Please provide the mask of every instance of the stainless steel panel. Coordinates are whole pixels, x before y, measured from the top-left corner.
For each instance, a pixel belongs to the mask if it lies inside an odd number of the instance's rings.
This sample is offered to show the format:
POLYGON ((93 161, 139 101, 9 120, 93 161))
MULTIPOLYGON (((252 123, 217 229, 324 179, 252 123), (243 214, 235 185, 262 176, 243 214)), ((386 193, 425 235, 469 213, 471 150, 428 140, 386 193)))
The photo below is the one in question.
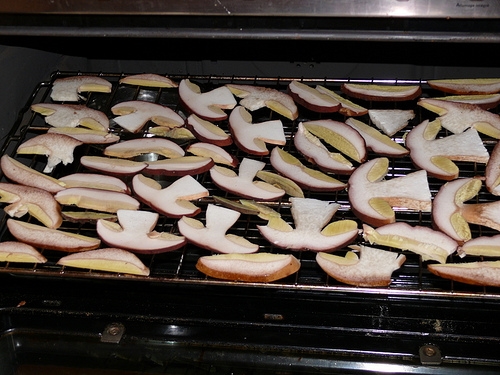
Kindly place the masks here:
POLYGON ((262 16, 310 16, 333 17, 398 17, 467 18, 497 18, 500 14, 500 2, 492 0, 442 0, 438 1, 428 0, 311 0, 306 1, 298 0, 272 0, 268 1, 250 0, 235 0, 231 1, 221 0, 202 0, 172 1, 152 0, 144 1, 128 0, 120 1, 118 5, 116 1, 92 0, 87 1, 77 0, 32 1, 26 0, 8 1, 0 3, 0 12, 7 13, 37 13, 60 14, 130 14, 205 15, 247 16, 257 15, 262 16))

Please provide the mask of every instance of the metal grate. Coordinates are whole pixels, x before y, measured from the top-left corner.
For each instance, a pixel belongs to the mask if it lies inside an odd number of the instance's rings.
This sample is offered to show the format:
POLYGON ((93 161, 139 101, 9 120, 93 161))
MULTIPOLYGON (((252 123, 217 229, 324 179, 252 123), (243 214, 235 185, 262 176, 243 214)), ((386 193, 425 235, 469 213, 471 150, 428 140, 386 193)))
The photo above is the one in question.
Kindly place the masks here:
MULTIPOLYGON (((41 277, 55 277, 119 279, 166 283, 208 284, 274 288, 288 288, 292 290, 317 290, 325 292, 364 293, 395 295, 430 295, 475 298, 500 298, 500 291, 496 288, 475 287, 449 281, 430 274, 418 255, 406 251, 407 260, 402 268, 394 273, 392 284, 386 288, 358 288, 345 285, 327 276, 315 262, 315 253, 306 251, 293 253, 301 262, 301 270, 288 278, 271 283, 245 283, 229 282, 208 278, 196 270, 195 265, 199 257, 211 253, 190 244, 181 249, 156 255, 138 255, 151 270, 150 277, 142 277, 57 266, 57 262, 64 253, 41 249, 43 255, 48 259, 47 263, 38 265, 7 263, 0 264, 0 272, 41 277)), ((127 100, 140 100, 158 103, 171 108, 184 117, 188 115, 180 105, 176 89, 162 89, 122 85, 117 82, 127 74, 101 74, 100 76, 113 83, 112 94, 90 93, 85 101, 86 106, 103 111, 110 119, 110 130, 125 139, 131 137, 112 121, 113 116, 110 109, 113 105, 127 100)), ((37 170, 42 170, 46 162, 46 157, 15 155, 18 145, 26 139, 46 131, 47 127, 42 116, 31 111, 30 104, 52 101, 49 96, 53 80, 82 73, 70 72, 56 72, 50 82, 42 82, 34 90, 29 102, 20 112, 18 120, 6 138, 1 153, 15 156, 17 160, 37 170)), ((200 86, 203 92, 227 83, 235 83, 266 86, 284 91, 291 79, 254 77, 170 76, 175 82, 187 77, 200 86)), ((263 109, 252 112, 253 121, 257 122, 280 118, 283 122, 286 135, 289 141, 300 121, 330 118, 344 122, 345 118, 339 114, 319 114, 299 107, 300 115, 296 121, 287 120, 268 109, 263 109)), ((259 244, 261 251, 282 253, 287 251, 271 246, 260 234, 256 226, 266 224, 264 220, 254 216, 242 214, 230 232, 245 237, 252 242, 259 244)), ((437 96, 439 92, 432 92, 425 83, 417 81, 326 79, 304 79, 305 84, 319 84, 338 92, 342 82, 359 82, 421 84, 424 90, 423 96, 437 96)), ((85 169, 78 162, 80 155, 102 155, 103 145, 82 145, 75 150, 75 162, 67 166, 58 166, 51 175, 56 178, 85 169)), ((346 191, 330 193, 304 191, 307 197, 339 202, 342 206, 333 219, 356 219, 350 210, 346 191)), ((411 102, 363 102, 362 105, 372 108, 403 109, 413 108, 416 115, 410 127, 434 115, 411 102)), ((211 183, 210 176, 206 173, 194 176, 210 191, 210 196, 195 203, 202 208, 202 213, 196 218, 204 221, 204 208, 213 201, 213 196, 221 196, 232 199, 239 199, 222 191, 211 183)), ((400 209, 396 212, 397 221, 405 221, 413 225, 431 226, 430 214, 400 209)), ((400 176, 415 170, 409 157, 392 159, 388 178, 400 176)), ((60 229, 96 237, 95 224, 64 222, 60 229)), ((462 176, 475 176, 484 173, 484 165, 472 163, 459 163, 462 176)), ((293 223, 286 197, 280 201, 269 203, 286 221, 293 223)), ((176 219, 160 217, 156 230, 177 233, 176 219)), ((3 213, 0 219, 0 241, 12 239, 5 225, 7 218, 3 213)), ((494 230, 476 226, 472 228, 474 236, 496 234, 494 230)), ((287 142, 286 149, 306 164, 311 165, 294 149, 292 142, 287 142)), ((233 145, 226 149, 240 160, 247 155, 233 145)), ((435 194, 443 182, 429 177, 431 192, 435 194)), ((487 201, 495 199, 485 191, 481 191, 477 201, 487 201)), ((393 137, 401 144, 407 128, 393 137)), ((496 141, 485 138, 485 145, 490 151, 496 141)), ((272 170, 267 157, 258 157, 267 163, 266 169, 272 170)), ((347 182, 348 176, 335 175, 339 180, 347 182)), ((219 125, 227 130, 227 123, 223 121, 219 125)), ((369 117, 359 118, 369 124, 369 117)), ((139 138, 145 134, 136 134, 139 138)), ((150 210, 145 206, 140 209, 150 210)))

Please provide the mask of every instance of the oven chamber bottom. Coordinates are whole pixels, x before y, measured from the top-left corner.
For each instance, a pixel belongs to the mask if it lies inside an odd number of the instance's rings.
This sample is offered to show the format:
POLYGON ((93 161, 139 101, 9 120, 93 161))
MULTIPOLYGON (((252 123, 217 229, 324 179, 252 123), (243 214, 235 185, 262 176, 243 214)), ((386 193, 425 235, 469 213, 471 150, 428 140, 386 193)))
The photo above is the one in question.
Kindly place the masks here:
MULTIPOLYGON (((496 298, 444 298, 426 294, 413 296, 335 292, 205 285, 184 285, 106 280, 22 277, 5 273, 0 275, 0 374, 134 374, 157 373, 182 374, 311 374, 334 373, 398 373, 439 374, 498 373, 500 334, 498 319, 500 303, 496 298)), ((204 50, 207 60, 182 60, 137 60, 130 52, 126 55, 116 46, 112 47, 113 61, 107 56, 95 56, 96 51, 88 45, 69 49, 69 43, 50 46, 31 42, 26 46, 1 45, 1 67, 12 77, 0 92, 1 108, 5 118, 0 127, 5 135, 36 83, 47 79, 52 71, 101 71, 154 72, 175 74, 316 77, 333 76, 367 78, 429 79, 445 76, 477 76, 478 67, 467 66, 464 50, 442 53, 440 65, 433 57, 431 67, 421 57, 435 55, 436 46, 420 46, 412 51, 418 59, 416 65, 401 60, 409 56, 402 52, 395 61, 387 61, 389 54, 370 51, 362 60, 358 49, 344 62, 330 63, 322 56, 305 55, 304 60, 296 61, 284 48, 279 62, 271 60, 280 54, 270 48, 267 61, 252 61, 247 51, 236 61, 217 61, 207 46, 204 50), (450 69, 453 60, 464 65, 450 69)), ((485 77, 499 75, 497 67, 486 65, 478 68, 485 77)), ((324 48, 321 52, 331 57, 324 48)))

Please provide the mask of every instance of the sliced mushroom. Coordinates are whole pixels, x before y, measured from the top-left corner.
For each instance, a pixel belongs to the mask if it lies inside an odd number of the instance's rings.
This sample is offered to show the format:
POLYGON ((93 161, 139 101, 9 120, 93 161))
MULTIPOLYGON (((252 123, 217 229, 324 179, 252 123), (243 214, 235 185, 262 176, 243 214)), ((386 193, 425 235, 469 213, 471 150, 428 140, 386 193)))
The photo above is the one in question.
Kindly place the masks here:
POLYGON ((250 242, 243 237, 226 233, 237 220, 240 216, 240 212, 223 207, 210 204, 206 208, 205 225, 198 220, 184 216, 178 221, 178 227, 181 234, 185 236, 188 241, 197 245, 205 249, 220 253, 238 253, 242 254, 258 252, 259 246, 250 242))
POLYGON ((389 169, 389 158, 381 157, 369 161, 359 166, 352 174, 348 182, 348 194, 352 211, 363 221, 376 227, 394 222, 396 217, 393 207, 403 208, 430 212, 432 205, 431 194, 427 178, 427 173, 423 170, 410 173, 406 175, 389 179, 385 179, 389 169))

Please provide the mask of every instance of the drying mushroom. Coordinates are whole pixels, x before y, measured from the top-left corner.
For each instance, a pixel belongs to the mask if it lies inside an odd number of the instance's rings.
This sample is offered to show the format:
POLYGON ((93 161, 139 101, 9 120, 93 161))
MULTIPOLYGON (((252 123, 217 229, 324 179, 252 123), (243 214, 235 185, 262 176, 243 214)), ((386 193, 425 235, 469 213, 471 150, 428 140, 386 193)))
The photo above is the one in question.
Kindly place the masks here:
POLYGON ((324 86, 319 85, 315 87, 319 92, 329 96, 336 100, 340 102, 341 106, 339 113, 346 116, 362 116, 368 113, 368 109, 349 100, 331 90, 324 87, 324 86))
POLYGON ((305 189, 313 191, 334 191, 343 190, 346 186, 346 184, 318 170, 312 169, 305 166, 299 160, 289 153, 278 147, 275 147, 271 153, 270 162, 274 169, 283 175, 289 178, 305 189))
POLYGON ((113 213, 120 209, 124 209, 135 210, 139 209, 140 203, 136 199, 125 193, 114 191, 83 187, 74 187, 72 188, 68 188, 55 194, 56 201, 63 205, 74 205, 81 208, 113 213))
POLYGON ((85 144, 108 144, 118 142, 120 139, 120 137, 107 131, 83 128, 78 128, 63 127, 59 128, 49 128, 47 133, 60 134, 66 135, 71 137, 85 144))
POLYGON ((331 113, 339 111, 341 104, 338 100, 332 97, 299 81, 293 80, 288 86, 288 91, 294 100, 295 102, 312 111, 322 113, 331 113))
POLYGON ((388 286, 391 282, 391 276, 394 271, 400 268, 407 258, 404 255, 363 245, 353 245, 349 247, 356 251, 349 251, 343 256, 325 253, 317 253, 316 260, 319 266, 330 276, 337 280, 350 285, 365 287, 369 287, 388 286))
POLYGON ((226 233, 237 220, 240 216, 240 212, 220 206, 209 204, 206 209, 205 224, 198 220, 184 216, 179 220, 178 225, 179 231, 190 242, 205 249, 220 253, 253 253, 259 250, 259 246, 250 242, 243 237, 226 233))
POLYGON ((121 158, 131 158, 145 154, 155 154, 163 156, 167 158, 176 158, 184 156, 185 152, 178 144, 168 139, 148 137, 149 138, 142 138, 132 139, 108 146, 103 151, 104 155, 121 158))
POLYGON ((233 141, 231 135, 226 133, 225 131, 216 125, 193 114, 191 114, 187 119, 186 123, 186 127, 193 132, 196 138, 203 142, 211 143, 222 147, 230 145, 233 141))
POLYGON ((80 163, 89 169, 102 172, 108 174, 119 176, 135 175, 145 169, 148 165, 147 163, 143 162, 117 158, 112 158, 97 156, 91 156, 85 155, 80 158, 80 163))
POLYGON ((84 92, 91 92, 110 93, 113 85, 105 79, 97 76, 90 76, 80 75, 56 79, 53 83, 52 90, 50 95, 52 100, 57 101, 68 101, 75 102, 80 99, 80 94, 84 92))
POLYGON ((4 241, 0 243, 0 262, 32 263, 45 263, 47 260, 36 248, 30 245, 21 242, 13 241, 4 241))
POLYGON ((177 157, 179 158, 157 160, 148 162, 145 171, 151 174, 169 176, 175 176, 196 175, 208 171, 214 165, 214 161, 211 157, 191 155, 177 157))
POLYGON ((105 113, 101 111, 93 109, 84 105, 74 104, 41 103, 40 103, 31 105, 31 110, 44 116, 45 122, 50 125, 57 128, 64 128, 69 127, 74 128, 78 126, 82 126, 89 129, 104 131, 107 131, 109 127, 109 120, 105 113))
POLYGON ((158 125, 167 126, 171 128, 180 127, 184 125, 184 120, 181 116, 171 109, 160 104, 156 103, 135 100, 124 102, 115 105, 111 108, 112 114, 119 116, 114 118, 114 120, 118 125, 132 133, 137 133, 150 121, 158 125))
POLYGON ((239 103, 242 106, 251 111, 266 107, 283 116, 291 120, 295 120, 298 116, 298 110, 291 96, 276 89, 260 86, 233 84, 227 84, 227 86, 233 94, 239 98, 242 98, 239 103))
POLYGON ((60 258, 57 263, 58 265, 104 271, 129 274, 145 276, 149 275, 150 271, 135 254, 125 250, 117 248, 103 248, 82 252, 74 253, 60 258))
POLYGON ((167 77, 152 73, 145 73, 143 74, 138 74, 127 76, 121 79, 120 79, 119 83, 124 84, 134 85, 147 87, 168 88, 175 88, 179 85, 167 77))
POLYGON ((130 190, 126 183, 116 177, 102 174, 92 173, 74 173, 59 178, 60 182, 64 183, 66 188, 92 188, 97 189, 114 191, 129 194, 130 190))
POLYGON ((430 98, 421 98, 417 104, 437 114, 441 124, 444 128, 456 134, 461 133, 470 128, 474 128, 479 132, 497 139, 500 139, 500 115, 487 111, 476 105, 467 103, 462 103, 442 100, 438 100, 430 98))
POLYGON ((197 262, 196 267, 199 271, 211 277, 226 280, 246 282, 272 282, 284 278, 297 272, 300 268, 300 261, 292 255, 288 254, 255 253, 249 254, 218 254, 200 257, 197 262))
POLYGON ((117 210, 118 223, 113 222, 101 219, 97 221, 96 229, 98 234, 102 241, 112 247, 116 247, 136 253, 151 254, 166 252, 175 250, 183 246, 186 242, 186 238, 167 232, 158 232, 154 230, 158 220, 159 214, 155 212, 136 210, 117 210))
POLYGON ((366 142, 359 132, 347 124, 337 121, 327 119, 325 120, 320 120, 304 122, 303 123, 304 128, 349 158, 361 164, 366 158, 366 142))
POLYGON ((7 219, 7 226, 11 234, 19 241, 28 244, 37 248, 41 248, 66 252, 73 252, 91 250, 98 248, 100 244, 100 240, 95 238, 56 229, 12 219, 7 219))
POLYGON ((348 194, 352 210, 361 220, 371 225, 378 226, 394 222, 395 214, 393 207, 412 209, 430 212, 432 207, 431 194, 427 178, 427 173, 423 170, 410 173, 404 176, 385 179, 389 169, 389 158, 381 157, 369 161, 359 166, 352 174, 348 182, 348 194))
POLYGON ((216 165, 210 169, 210 175, 214 184, 215 184, 223 190, 227 191, 241 197, 253 199, 265 200, 269 201, 278 199, 284 195, 285 191, 270 184, 262 181, 254 181, 256 174, 265 167, 265 163, 257 160, 247 158, 243 158, 239 166, 238 174, 231 169, 216 165))
POLYGON ((340 220, 328 224, 340 206, 339 204, 310 198, 290 198, 291 204, 291 212, 294 220, 295 228, 279 217, 274 216, 270 217, 267 225, 258 225, 257 227, 262 235, 272 244, 280 248, 295 250, 328 251, 334 251, 350 243, 355 240, 359 232, 357 223, 352 220, 340 220))
POLYGON ((83 144, 82 142, 66 135, 50 133, 46 133, 34 137, 22 143, 17 149, 17 154, 31 154, 44 155, 48 157, 47 164, 43 172, 46 173, 50 173, 54 167, 61 163, 65 165, 73 163, 74 158, 73 154, 75 148, 83 144))
POLYGON ((252 123, 252 115, 243 107, 238 105, 231 113, 229 117, 229 124, 231 133, 234 141, 237 146, 244 151, 250 154, 257 155, 267 155, 269 151, 266 146, 266 143, 278 145, 284 145, 286 140, 281 120, 273 120, 257 123, 252 123))
POLYGON ((230 154, 223 148, 215 144, 203 142, 199 142, 189 145, 185 150, 197 156, 205 157, 209 157, 217 164, 221 164, 228 165, 234 167, 238 165, 239 161, 236 157, 230 154))
POLYGON ((341 91, 348 95, 348 96, 360 99, 374 101, 407 101, 415 99, 420 96, 422 90, 419 85, 384 85, 372 83, 345 83, 341 85, 341 91))
POLYGON ((316 164, 318 168, 327 172, 335 172, 341 174, 350 174, 354 169, 353 164, 340 153, 336 153, 330 152, 328 148, 315 136, 307 130, 305 128, 302 122, 300 122, 297 131, 292 139, 297 150, 311 162, 316 164))
POLYGON ((477 195, 482 187, 482 181, 477 178, 462 178, 448 182, 442 186, 434 198, 433 203, 432 216, 434 225, 449 236, 459 242, 465 242, 471 239, 472 235, 469 227, 469 223, 485 226, 496 230, 500 230, 500 201, 496 201, 479 203, 464 203, 477 195))
POLYGON ((422 123, 414 127, 406 136, 406 145, 410 150, 410 156, 415 165, 424 170, 431 176, 445 180, 451 180, 457 178, 460 172, 458 166, 452 161, 465 161, 472 162, 485 163, 489 160, 489 155, 480 137, 475 129, 470 129, 462 133, 436 139, 441 127, 440 119, 432 122, 425 120, 422 123))
POLYGON ((35 187, 45 190, 51 193, 55 193, 64 189, 66 184, 52 177, 46 175, 26 166, 13 158, 5 154, 0 159, 0 167, 5 176, 10 180, 23 185, 35 187))
POLYGON ((58 228, 62 223, 62 219, 60 206, 51 193, 39 188, 8 183, 0 183, 0 202, 9 203, 3 210, 11 217, 21 217, 28 213, 39 221, 44 225, 50 228, 58 228))
POLYGON ((188 79, 183 79, 179 85, 179 95, 182 104, 199 117, 208 121, 218 121, 227 119, 228 115, 224 110, 229 110, 234 108, 237 103, 231 91, 226 86, 221 86, 213 90, 202 93, 200 87, 192 82, 188 79))
POLYGON ((375 229, 366 224, 363 224, 363 238, 371 244, 376 244, 413 252, 420 255, 424 261, 433 260, 441 263, 445 263, 448 256, 454 253, 458 248, 458 243, 453 239, 442 232, 426 227, 417 225, 413 226, 404 222, 398 222, 387 224, 375 229))
POLYGON ((349 118, 344 122, 357 131, 358 131, 365 141, 366 147, 381 156, 397 157, 401 157, 409 154, 409 150, 394 141, 386 135, 380 132, 374 128, 354 118, 349 118))
POLYGON ((166 216, 178 218, 184 216, 195 216, 202 210, 190 201, 202 198, 209 195, 208 190, 204 187, 195 179, 191 176, 187 175, 180 178, 168 186, 164 188, 156 181, 143 175, 139 174, 132 179, 132 188, 139 199, 166 216))

